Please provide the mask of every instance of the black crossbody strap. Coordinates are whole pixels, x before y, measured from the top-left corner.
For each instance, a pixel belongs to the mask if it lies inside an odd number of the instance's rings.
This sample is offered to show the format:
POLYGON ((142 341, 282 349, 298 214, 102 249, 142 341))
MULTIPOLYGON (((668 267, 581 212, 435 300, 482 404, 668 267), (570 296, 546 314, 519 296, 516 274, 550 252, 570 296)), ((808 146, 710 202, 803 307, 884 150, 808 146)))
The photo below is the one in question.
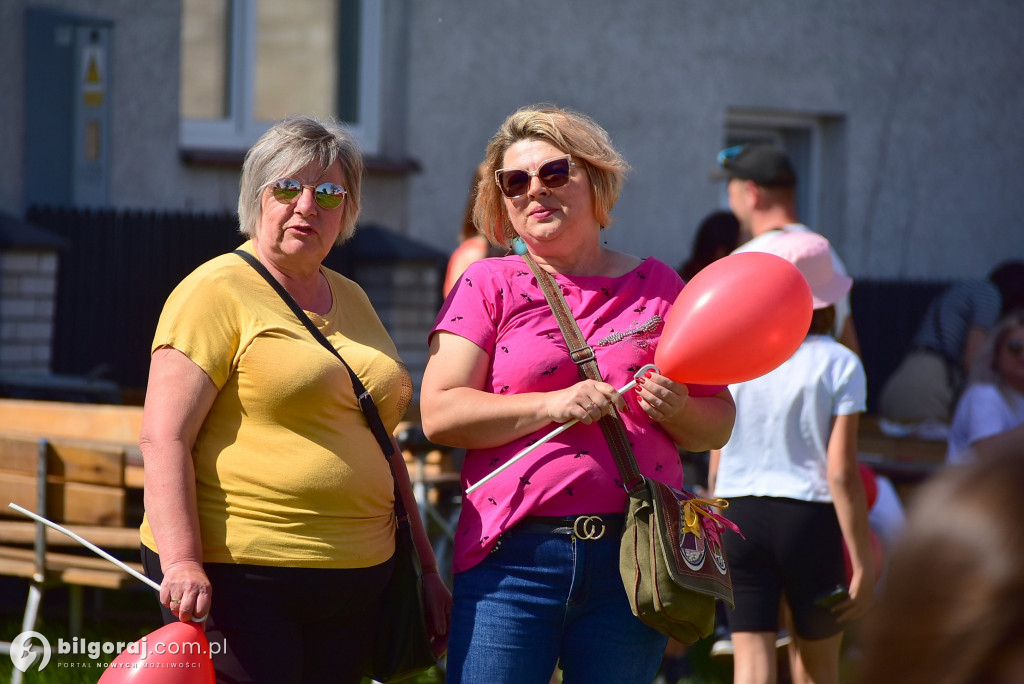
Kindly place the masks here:
POLYGON ((394 444, 380 417, 379 412, 370 394, 356 374, 344 360, 340 354, 315 325, 280 282, 276 280, 258 259, 243 249, 233 251, 252 266, 272 287, 316 340, 336 357, 344 366, 348 372, 361 409, 373 434, 389 464, 395 484, 395 501, 396 511, 399 518, 405 517, 406 511, 397 486, 397 480, 394 476, 394 466, 390 460, 395 453, 394 444))
MULTIPOLYGON (((603 381, 593 350, 585 341, 577 323, 571 313, 562 293, 561 288, 551 275, 542 269, 528 253, 522 256, 531 269, 555 317, 581 378, 603 381)), ((611 449, 625 489, 631 493, 643 484, 643 478, 639 471, 628 437, 614 406, 610 414, 601 418, 599 424, 611 449)))

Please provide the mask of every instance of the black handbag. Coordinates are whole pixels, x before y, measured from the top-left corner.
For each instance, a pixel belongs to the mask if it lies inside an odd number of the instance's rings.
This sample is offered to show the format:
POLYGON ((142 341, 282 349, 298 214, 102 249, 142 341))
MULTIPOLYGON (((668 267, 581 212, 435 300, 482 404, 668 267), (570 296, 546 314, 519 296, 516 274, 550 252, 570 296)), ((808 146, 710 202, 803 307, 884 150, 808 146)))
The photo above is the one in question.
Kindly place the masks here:
POLYGON ((318 342, 338 358, 348 371, 361 409, 391 469, 394 482, 394 495, 397 524, 393 572, 380 602, 375 636, 367 670, 364 675, 383 683, 401 681, 436 665, 427 628, 423 594, 423 574, 408 515, 395 478, 392 459, 396 454, 394 444, 381 419, 371 396, 355 373, 284 288, 254 256, 242 250, 234 251, 264 277, 318 342))

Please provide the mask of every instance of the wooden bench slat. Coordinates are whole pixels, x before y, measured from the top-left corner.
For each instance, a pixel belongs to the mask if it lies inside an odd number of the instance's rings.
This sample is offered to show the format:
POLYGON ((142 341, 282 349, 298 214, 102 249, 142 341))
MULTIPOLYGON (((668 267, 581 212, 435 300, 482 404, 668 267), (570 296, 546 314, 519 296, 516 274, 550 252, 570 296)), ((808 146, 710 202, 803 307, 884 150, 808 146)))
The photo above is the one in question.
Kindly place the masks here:
MULTIPOLYGON (((94 557, 52 552, 48 552, 45 557, 45 565, 49 579, 66 583, 110 589, 118 589, 128 584, 139 582, 136 578, 104 559, 94 557)), ((32 578, 35 572, 35 552, 31 549, 20 549, 0 546, 0 574, 32 578)), ((141 573, 143 569, 140 563, 128 562, 128 566, 141 573)))
MULTIPOLYGON (((66 528, 99 547, 106 549, 138 549, 140 544, 139 528, 129 527, 112 527, 89 525, 65 525, 66 528)), ((36 522, 28 522, 0 520, 0 544, 20 544, 31 545, 35 542, 36 522)), ((47 526, 45 530, 47 544, 55 546, 80 547, 79 543, 70 537, 47 526)))
POLYGON ((134 489, 143 489, 144 485, 144 468, 140 465, 126 465, 124 471, 124 483, 127 488, 134 489))
MULTIPOLYGON (((117 574, 107 573, 103 571, 78 568, 69 568, 58 573, 60 581, 65 584, 88 586, 99 588, 116 590, 128 585, 139 583, 137 579, 125 573, 117 574)), ((136 568, 142 573, 141 565, 136 568)))
POLYGON ((47 436, 51 438, 66 437, 82 439, 93 439, 116 443, 137 444, 141 426, 142 408, 135 406, 91 404, 34 400, 5 399, 0 402, 0 432, 17 431, 47 436))
POLYGON ((863 435, 858 437, 858 452, 864 454, 872 454, 884 459, 898 462, 923 463, 938 465, 945 463, 947 451, 947 445, 943 442, 911 439, 869 435, 863 435))
MULTIPOLYGON (((142 407, 86 404, 35 400, 0 399, 0 574, 28 578, 37 590, 57 583, 115 590, 139 581, 134 576, 54 529, 44 528, 40 541, 36 538, 41 526, 6 507, 12 501, 69 529, 100 548, 121 551, 129 566, 140 573, 138 520, 141 515, 142 459, 138 445, 142 407), (38 482, 41 465, 45 470, 45 497, 39 497, 38 482), (37 552, 43 552, 43 578, 39 581, 36 563, 37 552)), ((70 615, 81 614, 81 592, 71 592, 70 615)))
MULTIPOLYGON (((117 486, 123 486, 126 455, 126 447, 117 444, 62 438, 48 440, 48 465, 50 474, 58 476, 70 481, 117 486)), ((0 463, 5 470, 21 472, 34 476, 40 439, 36 436, 24 434, 0 433, 0 463)))
POLYGON ((947 443, 943 440, 931 440, 914 437, 896 437, 888 435, 881 429, 878 417, 873 415, 862 415, 859 421, 858 436, 858 452, 866 456, 898 462, 940 465, 945 463, 947 451, 947 443))
MULTIPOLYGON (((108 487, 89 484, 63 482, 55 478, 48 478, 47 494, 48 504, 48 518, 59 523, 63 522, 124 527, 126 520, 126 491, 122 488, 108 487)), ((38 512, 36 482, 35 477, 0 470, 0 517, 15 516, 19 515, 5 506, 7 502, 12 502, 32 511, 38 512)))

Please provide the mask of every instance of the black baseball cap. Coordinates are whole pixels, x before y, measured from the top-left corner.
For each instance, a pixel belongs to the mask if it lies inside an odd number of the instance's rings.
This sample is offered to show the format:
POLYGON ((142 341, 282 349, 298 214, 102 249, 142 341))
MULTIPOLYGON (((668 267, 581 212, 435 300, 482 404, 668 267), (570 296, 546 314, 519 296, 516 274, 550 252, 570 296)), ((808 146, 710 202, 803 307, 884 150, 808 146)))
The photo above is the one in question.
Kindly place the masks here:
POLYGON ((796 185, 796 175, 790 160, 785 151, 771 144, 753 143, 723 149, 718 156, 718 167, 712 170, 709 176, 712 180, 726 180, 734 178, 749 180, 764 187, 791 187, 796 185))

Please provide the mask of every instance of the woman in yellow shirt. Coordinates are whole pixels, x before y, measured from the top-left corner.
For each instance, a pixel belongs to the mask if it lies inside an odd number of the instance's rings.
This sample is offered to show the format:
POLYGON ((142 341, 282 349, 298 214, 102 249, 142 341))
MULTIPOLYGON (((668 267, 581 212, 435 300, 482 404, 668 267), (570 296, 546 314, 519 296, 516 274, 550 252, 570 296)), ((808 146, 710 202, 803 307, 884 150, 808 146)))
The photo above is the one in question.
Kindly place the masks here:
MULTIPOLYGON (((394 483, 386 460, 361 411, 348 372, 340 361, 317 342, 268 283, 237 254, 224 254, 202 265, 182 281, 167 299, 156 330, 140 440, 145 462, 145 518, 141 531, 145 569, 160 585, 165 621, 209 615, 208 638, 225 646, 212 656, 219 676, 235 681, 360 681, 380 597, 389 578, 395 546, 394 483)), ((247 154, 242 173, 239 214, 241 232, 250 239, 241 248, 256 257, 308 315, 372 394, 386 428, 392 432, 411 400, 413 384, 392 342, 360 286, 321 265, 329 250, 352 235, 359 211, 363 162, 354 141, 341 125, 295 116, 271 128, 247 154)), ((451 598, 441 579, 414 500, 403 458, 392 460, 401 494, 410 515, 425 575, 425 598, 432 635, 443 648, 451 598)))

